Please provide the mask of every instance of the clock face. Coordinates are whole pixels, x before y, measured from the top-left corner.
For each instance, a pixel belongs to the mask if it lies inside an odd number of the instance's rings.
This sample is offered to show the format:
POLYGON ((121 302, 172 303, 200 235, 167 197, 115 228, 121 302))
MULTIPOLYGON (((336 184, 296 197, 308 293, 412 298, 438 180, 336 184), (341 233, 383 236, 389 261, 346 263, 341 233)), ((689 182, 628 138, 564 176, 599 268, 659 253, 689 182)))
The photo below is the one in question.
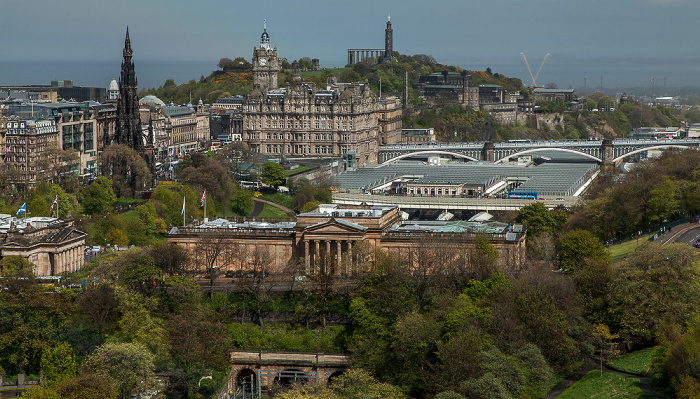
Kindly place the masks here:
POLYGON ((265 58, 261 58, 260 60, 259 58, 259 65, 261 66, 265 66, 267 64, 267 60, 265 58))

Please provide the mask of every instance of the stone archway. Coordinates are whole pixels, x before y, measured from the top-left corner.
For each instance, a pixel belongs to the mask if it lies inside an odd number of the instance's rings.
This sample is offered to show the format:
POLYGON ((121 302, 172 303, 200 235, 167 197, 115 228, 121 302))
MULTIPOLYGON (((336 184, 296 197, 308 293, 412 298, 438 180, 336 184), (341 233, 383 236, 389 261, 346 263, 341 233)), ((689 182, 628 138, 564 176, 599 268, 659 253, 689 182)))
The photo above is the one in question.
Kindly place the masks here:
POLYGON ((256 373, 253 369, 249 368, 243 368, 236 374, 235 383, 236 387, 241 387, 244 383, 247 384, 253 383, 254 385, 257 381, 256 373))
POLYGON ((345 370, 338 370, 330 374, 330 375, 327 380, 327 384, 331 384, 336 378, 338 378, 345 373, 345 370))

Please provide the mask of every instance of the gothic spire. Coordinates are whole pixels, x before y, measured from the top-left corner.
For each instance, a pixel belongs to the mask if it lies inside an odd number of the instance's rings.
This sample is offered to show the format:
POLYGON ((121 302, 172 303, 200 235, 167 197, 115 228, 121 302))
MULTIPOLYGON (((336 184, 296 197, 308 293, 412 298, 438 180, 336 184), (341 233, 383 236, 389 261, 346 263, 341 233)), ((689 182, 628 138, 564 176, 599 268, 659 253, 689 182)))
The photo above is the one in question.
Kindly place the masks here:
POLYGON ((126 60, 127 57, 131 58, 133 54, 130 41, 129 32, 128 26, 127 26, 125 42, 123 53, 123 54, 126 60))

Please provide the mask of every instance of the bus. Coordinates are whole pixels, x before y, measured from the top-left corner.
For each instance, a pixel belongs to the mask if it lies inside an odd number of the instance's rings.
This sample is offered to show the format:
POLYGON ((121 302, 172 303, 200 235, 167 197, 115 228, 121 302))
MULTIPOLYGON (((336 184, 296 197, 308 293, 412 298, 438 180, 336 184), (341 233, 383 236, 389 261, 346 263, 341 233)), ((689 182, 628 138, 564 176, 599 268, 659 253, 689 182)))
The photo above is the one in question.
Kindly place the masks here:
POLYGON ((538 192, 517 191, 512 191, 508 193, 508 198, 527 199, 532 199, 536 200, 538 198, 537 193, 538 192))

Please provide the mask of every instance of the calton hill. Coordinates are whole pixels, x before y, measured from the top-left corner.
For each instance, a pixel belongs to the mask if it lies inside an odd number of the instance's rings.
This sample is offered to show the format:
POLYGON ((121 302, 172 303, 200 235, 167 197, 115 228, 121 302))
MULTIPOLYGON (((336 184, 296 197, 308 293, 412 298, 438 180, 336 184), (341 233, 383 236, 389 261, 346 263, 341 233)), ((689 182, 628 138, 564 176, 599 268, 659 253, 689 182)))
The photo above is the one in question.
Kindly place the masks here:
MULTIPOLYGON (((650 397, 651 388, 665 397, 694 398, 700 396, 700 265, 692 246, 659 241, 684 229, 700 214, 700 151, 668 151, 623 173, 608 169, 587 190, 579 207, 548 209, 536 201, 507 217, 527 227, 527 262, 517 273, 497 267, 499 253, 483 239, 467 254, 443 253, 438 257, 417 253, 422 272, 410 273, 403 260, 370 246, 358 248, 365 272, 349 281, 322 273, 302 277, 299 267, 284 275, 227 276, 207 263, 207 250, 226 250, 210 243, 191 252, 164 240, 168 230, 198 218, 243 217, 252 214, 258 197, 298 212, 332 201, 332 181, 317 184, 301 178, 288 185, 290 193, 264 193, 241 187, 237 181, 240 164, 261 162, 243 146, 233 144, 215 152, 189 154, 176 165, 177 182, 161 182, 146 200, 134 197, 152 177, 128 148, 113 149, 102 162, 132 159, 128 173, 105 173, 88 185, 65 175, 60 184, 40 184, 36 190, 19 193, 0 191, 0 213, 14 215, 25 201, 32 216, 50 216, 53 199, 58 201, 58 218, 72 218, 76 226, 88 233, 87 245, 100 248, 81 270, 63 275, 59 284, 36 278, 27 259, 11 255, 0 260, 0 374, 7 383, 20 374, 43 383, 22 393, 26 398, 215 398, 229 376, 230 349, 346 354, 352 368, 328 386, 308 384, 281 387, 270 398, 511 398, 650 397), (206 216, 200 203, 206 191, 206 216)), ((624 137, 635 126, 677 126, 700 117, 697 107, 683 111, 651 108, 632 102, 602 114, 587 110, 614 100, 596 93, 586 96, 584 109, 575 112, 556 102, 538 104, 544 112, 560 112, 564 122, 555 128, 497 124, 489 114, 444 103, 429 107, 409 88, 410 109, 403 126, 434 127, 444 141, 624 137)), ((460 69, 439 64, 429 56, 399 56, 393 64, 302 72, 301 77, 324 85, 327 73, 342 81, 367 80, 374 90, 401 92, 405 70, 413 83, 421 74, 460 69)), ((211 102, 220 97, 247 93, 251 84, 245 68, 236 58, 211 75, 177 86, 171 81, 140 94, 155 94, 166 102, 181 103, 192 97, 211 102)), ((470 71, 475 80, 527 92, 520 81, 487 71, 470 71)), ((258 178, 273 185, 283 180, 285 171, 277 164, 263 164, 258 178)), ((258 217, 280 219, 291 217, 268 203, 258 217)), ((291 74, 279 79, 292 83, 291 74)))

